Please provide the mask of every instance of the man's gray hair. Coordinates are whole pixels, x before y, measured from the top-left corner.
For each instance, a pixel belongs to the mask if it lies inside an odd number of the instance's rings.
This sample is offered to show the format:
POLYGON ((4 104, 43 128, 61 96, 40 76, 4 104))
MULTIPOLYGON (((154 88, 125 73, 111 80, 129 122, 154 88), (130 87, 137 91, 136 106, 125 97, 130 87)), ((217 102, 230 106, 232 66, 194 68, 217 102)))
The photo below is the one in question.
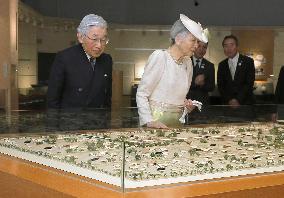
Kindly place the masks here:
POLYGON ((82 34, 85 35, 87 34, 91 26, 95 26, 105 28, 108 26, 106 21, 100 16, 93 14, 89 14, 84 17, 80 23, 77 29, 77 32, 82 34))
POLYGON ((189 33, 188 29, 184 26, 180 19, 176 21, 173 25, 170 31, 170 37, 173 42, 178 34, 179 36, 179 34, 183 36, 187 35, 189 33))

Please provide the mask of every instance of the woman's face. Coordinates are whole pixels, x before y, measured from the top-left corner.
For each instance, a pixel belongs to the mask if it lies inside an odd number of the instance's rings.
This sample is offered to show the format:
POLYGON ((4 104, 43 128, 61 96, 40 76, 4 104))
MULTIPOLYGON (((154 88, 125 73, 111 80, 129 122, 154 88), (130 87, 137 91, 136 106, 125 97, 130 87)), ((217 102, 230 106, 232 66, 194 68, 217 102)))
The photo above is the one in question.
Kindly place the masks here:
POLYGON ((184 56, 192 56, 194 52, 198 46, 198 42, 197 38, 190 33, 189 33, 185 35, 181 35, 176 37, 176 44, 184 56))

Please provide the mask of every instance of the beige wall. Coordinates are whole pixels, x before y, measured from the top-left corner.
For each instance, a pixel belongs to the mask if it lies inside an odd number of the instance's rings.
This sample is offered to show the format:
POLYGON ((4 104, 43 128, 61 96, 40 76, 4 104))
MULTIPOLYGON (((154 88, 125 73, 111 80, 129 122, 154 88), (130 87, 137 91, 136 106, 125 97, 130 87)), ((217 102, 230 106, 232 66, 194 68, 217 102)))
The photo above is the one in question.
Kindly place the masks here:
POLYGON ((277 81, 281 66, 283 66, 284 64, 284 56, 283 58, 284 52, 284 29, 278 29, 275 31, 274 48, 274 63, 273 67, 274 81, 277 81))
MULTIPOLYGON (((110 42, 107 47, 106 52, 112 55, 114 63, 114 70, 123 71, 123 94, 127 95, 131 94, 131 86, 135 83, 134 68, 144 66, 150 54, 156 49, 166 49, 169 45, 169 32, 170 26, 141 26, 110 24, 109 32, 110 42)), ((43 16, 38 16, 49 22, 42 26, 34 26, 24 20, 21 21, 20 30, 20 56, 19 79, 19 87, 23 88, 31 85, 37 83, 37 52, 45 52, 54 53, 70 46, 77 42, 76 33, 77 21, 72 22, 72 27, 65 28, 66 20, 57 18, 46 18, 43 16)), ((270 62, 271 68, 267 75, 274 73, 278 77, 279 66, 284 64, 283 60, 281 57, 284 51, 283 45, 284 41, 284 32, 279 28, 272 28, 265 28, 271 32, 275 31, 275 40, 271 34, 269 41, 270 45, 259 45, 259 48, 263 48, 272 57, 270 62), (274 44, 271 44, 274 40, 274 44)), ((231 27, 209 27, 210 34, 209 41, 209 45, 206 56, 209 60, 215 64, 215 72, 217 73, 218 63, 225 58, 221 44, 224 37, 232 32, 231 27)), ((235 27, 234 32, 245 29, 241 27, 235 27)), ((257 44, 263 39, 262 37, 253 43, 257 44)), ((253 33, 258 34, 259 30, 253 33)), ((241 34, 237 36, 244 37, 241 34)))
POLYGON ((61 50, 70 46, 76 42, 76 36, 75 31, 56 31, 52 28, 48 27, 49 28, 42 28, 38 26, 35 26, 31 23, 27 23, 24 21, 19 22, 19 56, 18 79, 18 84, 19 88, 30 88, 32 84, 37 84, 38 80, 37 78, 38 62, 37 58, 38 52, 55 53, 61 50))
POLYGON ((7 73, 8 65, 12 64, 11 63, 11 56, 10 49, 11 51, 10 34, 10 14, 9 3, 8 3, 4 0, 0 0, 0 5, 1 3, 0 10, 0 30, 1 40, 7 42, 1 42, 0 49, 0 58, 1 64, 0 77, 0 89, 4 89, 8 88, 8 83, 10 82, 6 79, 8 78, 7 73))
POLYGON ((37 27, 36 27, 29 23, 24 23, 20 22, 19 25, 19 55, 18 76, 18 87, 21 88, 27 88, 31 86, 32 84, 36 84, 37 82, 37 35, 36 33, 37 27))
POLYGON ((111 40, 108 52, 112 55, 114 62, 114 69, 118 70, 123 71, 123 95, 129 95, 131 91, 131 87, 135 81, 134 74, 134 70, 135 66, 145 67, 144 66, 150 54, 156 49, 164 49, 169 45, 168 32, 163 30, 168 30, 168 27, 151 26, 145 27, 129 26, 127 27, 123 26, 111 27, 109 34, 111 40))
POLYGON ((37 52, 53 53, 64 49, 73 45, 77 42, 76 31, 74 30, 66 30, 68 31, 62 30, 57 30, 53 27, 49 27, 45 28, 37 28, 37 31, 36 31, 38 43, 37 44, 37 52))
POLYGON ((274 30, 270 29, 263 29, 259 28, 261 29, 237 30, 233 30, 233 34, 237 36, 239 39, 239 49, 241 53, 245 54, 249 54, 255 59, 257 55, 263 55, 265 58, 265 62, 263 63, 259 66, 256 65, 256 69, 258 69, 262 68, 263 70, 263 75, 256 75, 256 80, 266 80, 272 73, 273 75, 273 60, 274 38, 274 30))
MULTIPOLYGON (((132 84, 136 82, 134 76, 134 71, 135 65, 137 66, 145 64, 150 54, 156 49, 163 49, 169 47, 169 26, 144 26, 136 27, 138 26, 113 25, 109 30, 110 42, 107 47, 106 52, 112 55, 114 62, 114 69, 117 70, 123 71, 123 95, 130 95, 132 84)), ((37 63, 36 52, 45 52, 56 53, 56 52, 72 45, 77 42, 76 34, 75 30, 62 31, 55 31, 51 28, 42 28, 38 27, 36 33, 28 32, 35 28, 25 25, 20 25, 20 35, 22 32, 30 36, 20 36, 20 54, 19 83, 20 88, 26 87, 37 82, 36 74, 37 70, 37 63), (31 38, 31 35, 36 36, 31 38)), ((208 29, 210 32, 209 45, 206 56, 209 60, 215 64, 215 72, 217 72, 218 63, 225 58, 221 44, 224 37, 232 32, 230 28, 212 27, 208 29)), ((284 50, 281 44, 284 42, 284 33, 279 30, 275 30, 277 36, 275 38, 274 44, 269 45, 265 50, 273 57, 270 64, 272 69, 268 71, 277 75, 279 70, 278 67, 284 63, 281 58, 281 54, 284 50), (272 53, 270 48, 275 49, 272 53)), ((260 48, 265 47, 260 44, 260 48)))
POLYGON ((4 108, 7 110, 16 109, 18 108, 17 85, 17 80, 16 69, 18 62, 18 28, 17 24, 18 4, 18 0, 0 0, 0 35, 1 39, 0 50, 0 108, 4 108))

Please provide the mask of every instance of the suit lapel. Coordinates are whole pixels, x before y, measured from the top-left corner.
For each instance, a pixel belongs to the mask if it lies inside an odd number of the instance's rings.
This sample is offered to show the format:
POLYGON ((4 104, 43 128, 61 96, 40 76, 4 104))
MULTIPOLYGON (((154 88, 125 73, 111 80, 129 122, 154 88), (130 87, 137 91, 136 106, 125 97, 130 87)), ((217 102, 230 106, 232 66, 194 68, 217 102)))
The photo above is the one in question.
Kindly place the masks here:
POLYGON ((93 89, 94 93, 95 93, 100 90, 102 85, 103 85, 104 81, 104 65, 103 65, 104 63, 100 61, 100 58, 97 58, 97 61, 95 67, 94 77, 93 82, 94 80, 93 85, 94 86, 93 89))
POLYGON ((225 71, 227 74, 227 76, 230 76, 229 80, 230 78, 232 82, 233 80, 232 75, 231 74, 229 65, 228 61, 228 57, 225 61, 225 71))
POLYGON ((237 79, 239 75, 241 68, 243 65, 243 59, 240 53, 238 60, 235 73, 234 79, 237 79))
MULTIPOLYGON (((97 61, 95 67, 95 77, 97 82, 101 82, 102 82, 102 78, 104 74, 104 68, 100 60, 101 59, 97 59, 97 61)), ((95 83, 97 84, 99 83, 95 83)))
POLYGON ((205 59, 203 57, 202 60, 200 64, 200 69, 205 70, 206 66, 205 59))
POLYGON ((89 61, 89 60, 81 44, 80 43, 79 48, 80 54, 82 58, 82 65, 78 66, 80 67, 80 71, 82 71, 83 72, 85 77, 84 80, 87 80, 92 78, 93 72, 91 64, 89 61))

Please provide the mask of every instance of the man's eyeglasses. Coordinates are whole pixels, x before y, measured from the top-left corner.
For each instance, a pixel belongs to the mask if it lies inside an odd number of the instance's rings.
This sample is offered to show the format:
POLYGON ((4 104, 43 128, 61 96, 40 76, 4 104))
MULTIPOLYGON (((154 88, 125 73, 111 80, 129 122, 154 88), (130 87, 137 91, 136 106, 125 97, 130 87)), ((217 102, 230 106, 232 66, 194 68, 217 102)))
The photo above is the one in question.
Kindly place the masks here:
POLYGON ((84 35, 93 42, 97 44, 98 43, 103 44, 101 45, 105 45, 108 44, 109 40, 108 38, 101 38, 103 39, 97 38, 91 38, 87 35, 84 35))

